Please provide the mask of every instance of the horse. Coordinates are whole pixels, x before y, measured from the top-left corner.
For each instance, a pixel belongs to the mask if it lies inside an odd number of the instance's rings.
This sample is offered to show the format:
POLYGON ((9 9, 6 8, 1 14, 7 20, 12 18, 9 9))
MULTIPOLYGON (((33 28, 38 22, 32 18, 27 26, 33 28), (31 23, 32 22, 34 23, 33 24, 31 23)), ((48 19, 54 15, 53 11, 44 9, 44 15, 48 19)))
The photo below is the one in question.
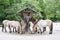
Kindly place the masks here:
POLYGON ((21 18, 22 30, 24 34, 25 32, 26 22, 22 19, 21 18))
MULTIPOLYGON (((29 21, 30 29, 30 30, 32 34, 33 27, 37 22, 38 20, 37 19, 32 17, 29 21)), ((36 29, 35 31, 37 31, 36 29)))
POLYGON ((29 26, 30 29, 31 34, 33 29, 34 24, 30 21, 29 23, 30 27, 29 26))
POLYGON ((11 33, 11 29, 13 26, 13 33, 14 31, 14 27, 15 29, 15 33, 17 30, 19 34, 20 31, 21 34, 22 30, 22 26, 20 22, 16 21, 10 21, 8 22, 9 26, 10 33, 11 33))
POLYGON ((41 35, 45 30, 44 29, 43 31, 44 27, 49 27, 49 34, 52 34, 53 28, 53 22, 52 21, 48 19, 44 20, 43 21, 42 19, 38 21, 33 27, 32 33, 35 33, 36 31, 37 29, 37 31, 40 30, 41 31, 41 35))
MULTIPOLYGON (((11 29, 13 26, 13 33, 14 31, 14 27, 16 32, 17 29, 18 33, 22 33, 22 27, 21 22, 17 21, 9 21, 3 25, 8 24, 7 26, 8 26, 10 34, 12 32, 11 29)), ((3 27, 3 26, 2 25, 2 27, 3 27)), ((4 25, 4 27, 5 27, 5 26, 4 25)))
POLYGON ((3 20, 2 25, 2 32, 3 32, 5 28, 5 32, 7 32, 6 28, 8 25, 8 21, 10 20, 3 20))

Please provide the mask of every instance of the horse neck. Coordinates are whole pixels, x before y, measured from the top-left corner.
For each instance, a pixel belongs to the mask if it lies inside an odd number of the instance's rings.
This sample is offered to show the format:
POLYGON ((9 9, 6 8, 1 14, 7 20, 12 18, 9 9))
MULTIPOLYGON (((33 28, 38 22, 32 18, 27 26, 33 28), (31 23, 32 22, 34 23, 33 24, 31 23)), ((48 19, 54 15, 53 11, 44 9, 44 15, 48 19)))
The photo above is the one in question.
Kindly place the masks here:
POLYGON ((40 20, 33 22, 35 26, 39 21, 40 20))
POLYGON ((30 20, 29 25, 30 23, 30 28, 33 28, 34 25, 30 20))
POLYGON ((19 26, 20 24, 22 28, 22 26, 21 21, 19 21, 19 26))

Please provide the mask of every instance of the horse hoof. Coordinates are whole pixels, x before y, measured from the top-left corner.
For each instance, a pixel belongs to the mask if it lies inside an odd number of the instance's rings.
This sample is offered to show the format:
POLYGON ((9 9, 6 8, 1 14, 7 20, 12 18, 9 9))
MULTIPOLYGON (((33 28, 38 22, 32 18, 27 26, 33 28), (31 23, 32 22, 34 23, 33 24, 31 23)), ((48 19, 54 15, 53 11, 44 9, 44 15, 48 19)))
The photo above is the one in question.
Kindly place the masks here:
POLYGON ((51 32, 48 34, 53 34, 51 32))
POLYGON ((16 30, 15 32, 17 32, 16 30))
POLYGON ((44 30, 43 32, 45 32, 44 30))
POLYGON ((23 34, 23 32, 20 32, 20 34, 23 34))
POLYGON ((42 31, 41 34, 43 33, 42 31))
POLYGON ((21 33, 19 34, 24 34, 22 32, 18 32, 18 34, 21 33))
POLYGON ((8 32, 11 33, 11 32, 12 31, 8 32))
POLYGON ((34 34, 36 33, 32 33, 30 34, 34 34))
POLYGON ((25 32, 22 32, 22 34, 25 34, 25 32))
POLYGON ((13 32, 14 32, 14 31, 13 30, 13 32))
POLYGON ((18 34, 20 33, 19 31, 18 34))
POLYGON ((36 34, 33 32, 31 32, 31 34, 36 34))
POLYGON ((19 33, 22 34, 22 32, 18 32, 19 35, 19 33))
POLYGON ((40 33, 39 31, 38 34, 40 33))
POLYGON ((51 34, 52 34, 52 30, 51 32, 48 33, 51 34))
POLYGON ((5 32, 7 32, 6 30, 5 32))

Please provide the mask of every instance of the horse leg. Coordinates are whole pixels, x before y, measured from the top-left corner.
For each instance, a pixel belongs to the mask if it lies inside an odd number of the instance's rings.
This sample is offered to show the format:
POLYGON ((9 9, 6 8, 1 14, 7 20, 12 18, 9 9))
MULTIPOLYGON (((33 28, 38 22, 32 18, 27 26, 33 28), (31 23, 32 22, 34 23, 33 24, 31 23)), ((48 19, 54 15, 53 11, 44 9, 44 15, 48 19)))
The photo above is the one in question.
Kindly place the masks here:
POLYGON ((14 31, 14 26, 13 28, 13 33, 14 31))
POLYGON ((22 29, 20 28, 18 28, 18 33, 22 34, 22 29))
POLYGON ((5 28, 5 32, 7 32, 6 27, 5 28))
POLYGON ((40 33, 41 29, 40 29, 36 31, 38 32, 38 35, 40 33))
POLYGON ((19 27, 18 29, 18 33, 21 33, 19 31, 19 27))
POLYGON ((40 33, 41 30, 38 26, 37 28, 37 32, 40 33))
POLYGON ((28 32, 28 23, 26 23, 25 31, 28 32))
POLYGON ((20 28, 20 34, 22 34, 22 25, 20 28))
POLYGON ((18 33, 20 33, 20 27, 18 27, 18 33))
POLYGON ((3 33, 4 25, 4 24, 2 24, 2 31, 3 33))
POLYGON ((52 34, 53 28, 53 23, 51 23, 50 31, 49 34, 52 34))
POLYGON ((15 32, 17 32, 16 27, 15 28, 15 32))
POLYGON ((46 31, 46 27, 43 27, 43 32, 46 31))
POLYGON ((37 33, 37 27, 33 27, 33 29, 31 33, 34 34, 35 34, 36 31, 37 33))
POLYGON ((39 28, 41 29, 41 35, 43 32, 43 27, 39 28))
POLYGON ((12 32, 10 27, 10 34, 12 32))
POLYGON ((11 29, 10 24, 9 26, 9 32, 11 33, 12 32, 11 29))

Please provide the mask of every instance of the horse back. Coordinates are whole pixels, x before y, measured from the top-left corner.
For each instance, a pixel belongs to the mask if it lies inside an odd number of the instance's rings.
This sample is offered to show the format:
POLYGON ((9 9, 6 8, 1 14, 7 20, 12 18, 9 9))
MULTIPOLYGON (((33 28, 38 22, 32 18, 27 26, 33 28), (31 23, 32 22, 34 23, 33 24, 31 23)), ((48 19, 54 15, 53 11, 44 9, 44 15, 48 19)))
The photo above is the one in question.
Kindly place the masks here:
POLYGON ((51 20, 46 20, 48 26, 51 26, 52 22, 51 20))

